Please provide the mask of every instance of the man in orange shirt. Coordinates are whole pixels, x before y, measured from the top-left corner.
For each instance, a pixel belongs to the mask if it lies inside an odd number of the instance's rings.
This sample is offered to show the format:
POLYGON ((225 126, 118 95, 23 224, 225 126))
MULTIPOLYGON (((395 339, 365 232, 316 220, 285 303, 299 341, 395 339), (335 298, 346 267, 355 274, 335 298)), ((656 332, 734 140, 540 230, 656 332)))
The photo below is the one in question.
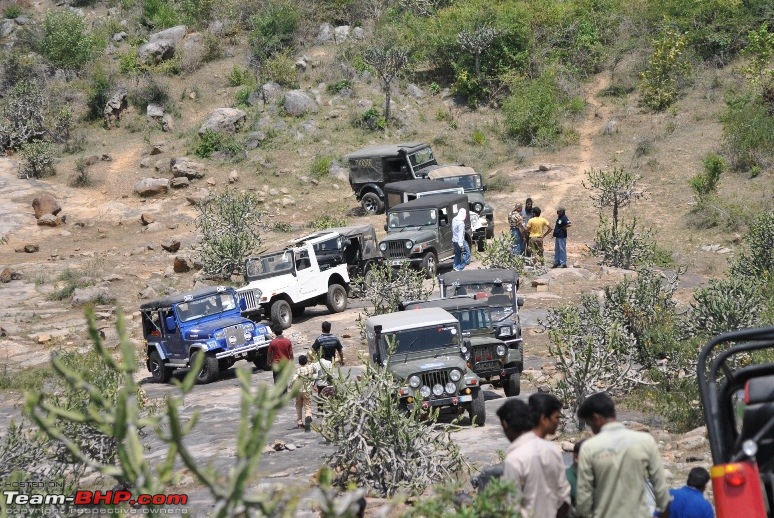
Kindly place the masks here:
POLYGON ((536 257, 540 264, 544 265, 544 259, 543 255, 544 251, 543 242, 543 238, 549 234, 553 229, 550 224, 545 218, 541 217, 541 209, 538 207, 533 207, 532 212, 532 216, 527 223, 527 227, 529 234, 529 245, 532 257, 536 257))
POLYGON ((267 353, 269 366, 271 365, 273 372, 273 377, 275 385, 279 374, 280 363, 292 360, 294 356, 291 341, 283 336, 283 329, 279 326, 273 326, 271 331, 275 334, 275 338, 269 344, 267 353))

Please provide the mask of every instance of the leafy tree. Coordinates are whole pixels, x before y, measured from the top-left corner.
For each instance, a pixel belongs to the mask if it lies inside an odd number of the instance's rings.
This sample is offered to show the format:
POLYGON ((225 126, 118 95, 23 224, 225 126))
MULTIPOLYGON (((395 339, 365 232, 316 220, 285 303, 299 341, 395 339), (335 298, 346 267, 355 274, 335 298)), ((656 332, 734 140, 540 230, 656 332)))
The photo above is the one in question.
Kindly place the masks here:
POLYGON ((228 190, 211 198, 197 207, 200 213, 196 220, 196 227, 202 236, 198 246, 202 259, 204 272, 216 278, 227 279, 242 272, 245 258, 261 244, 259 229, 262 222, 263 212, 257 208, 259 204, 257 198, 251 193, 238 193, 232 190, 228 190))
POLYGON ((642 103, 653 111, 661 111, 673 104, 677 98, 679 91, 679 81, 690 72, 690 66, 682 55, 686 45, 686 37, 670 29, 666 29, 661 36, 653 41, 653 52, 648 62, 648 67, 641 75, 641 82, 639 86, 642 103))
POLYGON ((725 168, 725 162, 721 157, 716 154, 708 154, 703 161, 704 172, 696 175, 690 181, 690 185, 694 190, 700 202, 704 201, 706 197, 716 192, 718 183, 721 175, 725 168))
POLYGON ((511 85, 511 94, 503 105, 506 125, 508 132, 522 144, 544 146, 549 145, 556 141, 561 131, 559 116, 560 112, 560 106, 559 93, 554 74, 546 73, 535 79, 521 77, 514 80, 511 85))
POLYGON ((758 215, 751 224, 745 238, 746 248, 734 261, 731 266, 731 275, 738 277, 745 277, 757 281, 768 282, 774 280, 774 213, 769 210, 758 215))
POLYGON ((362 57, 364 61, 375 69, 381 80, 383 89, 385 96, 385 119, 389 125, 390 115, 391 84, 395 77, 408 65, 409 50, 398 46, 390 42, 385 42, 381 44, 369 46, 363 53, 362 57))
POLYGON ((53 147, 50 142, 42 140, 37 140, 32 142, 24 144, 21 149, 21 155, 24 160, 20 175, 23 178, 42 178, 50 175, 54 175, 56 171, 54 165, 53 147))
POLYGON ((291 46, 301 18, 299 11, 294 4, 286 0, 269 0, 250 20, 249 24, 251 28, 249 36, 250 47, 253 53, 261 62, 286 48, 291 46))
POLYGON ((481 56, 492 44, 498 32, 493 28, 485 25, 483 26, 477 26, 473 31, 465 29, 458 33, 457 38, 462 49, 473 54, 475 58, 475 73, 477 79, 481 80, 481 56))
POLYGON ((690 334, 694 335, 713 336, 726 332, 757 326, 761 324, 760 315, 764 305, 761 290, 757 283, 746 277, 731 277, 711 282, 709 287, 697 289, 694 294, 695 302, 691 304, 691 309, 686 326, 690 334))
POLYGON ((87 34, 83 20, 77 14, 67 11, 59 11, 57 12, 48 12, 43 23, 43 36, 40 46, 41 53, 55 66, 66 69, 78 69, 93 58, 102 44, 103 44, 96 35, 87 34))
POLYGON ((12 88, 2 107, 2 120, 0 120, 0 148, 16 150, 21 148, 25 144, 42 139, 46 133, 45 119, 47 110, 47 103, 45 93, 37 83, 26 81, 21 81, 12 88))

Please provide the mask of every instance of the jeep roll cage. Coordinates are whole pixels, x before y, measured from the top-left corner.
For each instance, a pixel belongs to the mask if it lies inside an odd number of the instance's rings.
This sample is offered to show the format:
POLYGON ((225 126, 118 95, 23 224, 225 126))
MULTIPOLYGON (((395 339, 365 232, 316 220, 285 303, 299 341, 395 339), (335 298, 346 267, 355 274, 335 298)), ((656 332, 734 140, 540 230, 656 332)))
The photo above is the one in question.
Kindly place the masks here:
POLYGON ((743 509, 748 518, 774 517, 774 327, 729 332, 715 337, 702 348, 697 361, 697 378, 713 463, 711 474, 718 518, 730 518, 743 509))

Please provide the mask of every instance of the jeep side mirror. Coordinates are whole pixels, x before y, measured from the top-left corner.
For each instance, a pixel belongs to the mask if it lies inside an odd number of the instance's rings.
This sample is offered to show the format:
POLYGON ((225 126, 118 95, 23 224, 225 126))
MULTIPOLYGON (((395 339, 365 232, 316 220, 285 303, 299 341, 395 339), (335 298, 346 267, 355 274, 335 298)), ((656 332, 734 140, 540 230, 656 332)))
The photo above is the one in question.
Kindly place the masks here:
POLYGON ((488 190, 488 189, 487 185, 483 185, 482 188, 482 189, 484 192, 488 190))
POLYGON ((239 306, 241 310, 241 311, 245 311, 247 308, 246 300, 244 298, 240 298, 239 301, 239 306))
POLYGON ((464 346, 469 350, 471 350, 472 346, 472 344, 471 340, 467 339, 463 339, 463 346, 464 346))
POLYGON ((384 226, 384 230, 386 231, 388 230, 388 226, 385 222, 384 226))
POLYGON ((175 318, 172 316, 168 316, 165 320, 166 327, 169 332, 175 332, 177 328, 177 324, 175 318))
POLYGON ((517 297, 517 305, 518 307, 522 307, 524 305, 524 301, 523 297, 517 297))

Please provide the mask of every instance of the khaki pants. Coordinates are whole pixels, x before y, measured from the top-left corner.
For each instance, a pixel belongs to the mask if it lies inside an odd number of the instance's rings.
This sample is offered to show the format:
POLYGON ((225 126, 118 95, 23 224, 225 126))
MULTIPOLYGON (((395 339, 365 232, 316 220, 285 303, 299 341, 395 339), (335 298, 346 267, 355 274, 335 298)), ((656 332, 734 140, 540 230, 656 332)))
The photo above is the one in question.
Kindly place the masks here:
POLYGON ((295 405, 297 414, 297 425, 303 425, 303 417, 311 417, 312 415, 311 399, 310 394, 302 392, 297 396, 295 405), (302 416, 302 409, 304 414, 302 416))
POLYGON ((544 254, 543 237, 529 237, 529 246, 531 253, 530 255, 542 264, 544 263, 544 254))

